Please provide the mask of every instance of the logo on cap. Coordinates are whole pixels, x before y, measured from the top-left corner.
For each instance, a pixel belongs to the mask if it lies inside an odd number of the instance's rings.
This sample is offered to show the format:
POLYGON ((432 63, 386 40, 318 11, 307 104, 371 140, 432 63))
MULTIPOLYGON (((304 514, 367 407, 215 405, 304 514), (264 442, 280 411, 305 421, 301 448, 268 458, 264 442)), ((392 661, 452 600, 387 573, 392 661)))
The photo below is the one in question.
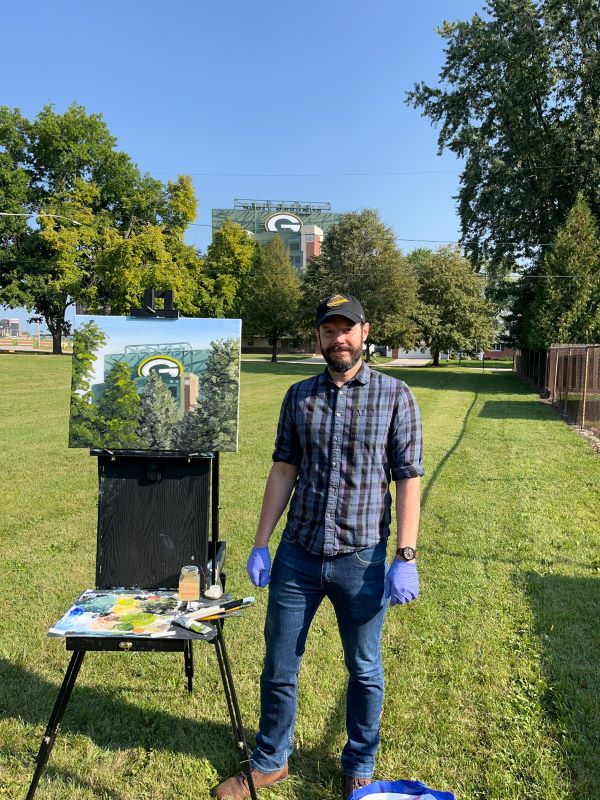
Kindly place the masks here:
POLYGON ((345 303, 350 302, 348 298, 341 295, 333 295, 327 302, 327 307, 329 308, 336 307, 345 303))

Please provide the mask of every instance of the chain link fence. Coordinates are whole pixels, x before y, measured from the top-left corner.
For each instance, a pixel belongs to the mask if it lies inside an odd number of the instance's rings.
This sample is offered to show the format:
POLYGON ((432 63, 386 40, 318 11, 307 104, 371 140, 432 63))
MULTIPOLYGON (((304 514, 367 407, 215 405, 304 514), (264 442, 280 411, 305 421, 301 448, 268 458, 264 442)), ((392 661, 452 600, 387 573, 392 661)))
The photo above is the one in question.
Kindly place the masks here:
POLYGON ((514 366, 516 373, 525 379, 556 407, 566 418, 600 436, 600 345, 559 344, 544 350, 527 350, 517 351, 514 358, 514 366))

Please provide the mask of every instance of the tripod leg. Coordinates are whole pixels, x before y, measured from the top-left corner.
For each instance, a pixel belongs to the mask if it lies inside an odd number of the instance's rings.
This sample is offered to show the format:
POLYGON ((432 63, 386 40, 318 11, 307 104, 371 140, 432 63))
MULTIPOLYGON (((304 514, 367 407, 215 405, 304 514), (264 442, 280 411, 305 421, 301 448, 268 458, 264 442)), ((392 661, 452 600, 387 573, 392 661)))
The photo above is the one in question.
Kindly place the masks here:
POLYGON ((222 620, 216 620, 217 636, 215 642, 216 653, 227 702, 236 744, 239 752, 241 767, 247 779, 252 800, 257 800, 256 791, 252 774, 249 754, 240 711, 222 630, 222 620))
POLYGON ((187 640, 184 646, 184 664, 185 674, 187 678, 187 687, 189 692, 192 692, 192 681, 194 673, 192 640, 187 640))
POLYGON ((86 651, 73 651, 66 673, 52 712, 36 759, 37 765, 25 800, 32 800, 38 785, 39 780, 47 762, 55 741, 57 730, 65 711, 86 651))

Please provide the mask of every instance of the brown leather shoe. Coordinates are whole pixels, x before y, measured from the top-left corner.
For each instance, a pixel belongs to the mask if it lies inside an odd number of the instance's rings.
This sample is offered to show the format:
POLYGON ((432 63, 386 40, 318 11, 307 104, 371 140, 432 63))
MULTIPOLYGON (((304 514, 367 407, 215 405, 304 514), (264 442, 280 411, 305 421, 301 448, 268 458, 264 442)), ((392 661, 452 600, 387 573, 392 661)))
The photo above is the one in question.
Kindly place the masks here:
POLYGON ((372 783, 372 778, 361 778, 349 776, 344 774, 343 777, 343 800, 348 800, 352 793, 357 789, 372 783))
MULTIPOLYGON (((211 791, 211 795, 219 800, 243 800, 251 796, 247 778, 242 771, 221 783, 211 791)), ((288 777, 288 767, 287 764, 280 770, 272 773, 264 773, 254 769, 251 770, 252 776, 256 789, 267 788, 288 777)))

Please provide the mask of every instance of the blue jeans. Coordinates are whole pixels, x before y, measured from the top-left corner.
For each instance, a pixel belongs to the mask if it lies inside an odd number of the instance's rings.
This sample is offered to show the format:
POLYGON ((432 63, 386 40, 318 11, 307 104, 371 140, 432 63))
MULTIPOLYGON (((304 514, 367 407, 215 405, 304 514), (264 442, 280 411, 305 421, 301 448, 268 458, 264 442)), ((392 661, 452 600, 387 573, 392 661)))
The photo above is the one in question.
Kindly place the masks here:
POLYGON ((385 614, 384 585, 386 542, 354 553, 331 556, 314 556, 284 532, 272 566, 265 630, 266 652, 261 681, 261 712, 259 729, 251 765, 262 772, 275 772, 284 766, 291 752, 297 700, 297 678, 309 628, 322 599, 328 596, 335 610, 349 676, 346 703, 347 740, 341 758, 343 773, 353 777, 372 777, 379 740, 379 724, 383 703, 384 683, 381 653, 381 632, 385 614))

